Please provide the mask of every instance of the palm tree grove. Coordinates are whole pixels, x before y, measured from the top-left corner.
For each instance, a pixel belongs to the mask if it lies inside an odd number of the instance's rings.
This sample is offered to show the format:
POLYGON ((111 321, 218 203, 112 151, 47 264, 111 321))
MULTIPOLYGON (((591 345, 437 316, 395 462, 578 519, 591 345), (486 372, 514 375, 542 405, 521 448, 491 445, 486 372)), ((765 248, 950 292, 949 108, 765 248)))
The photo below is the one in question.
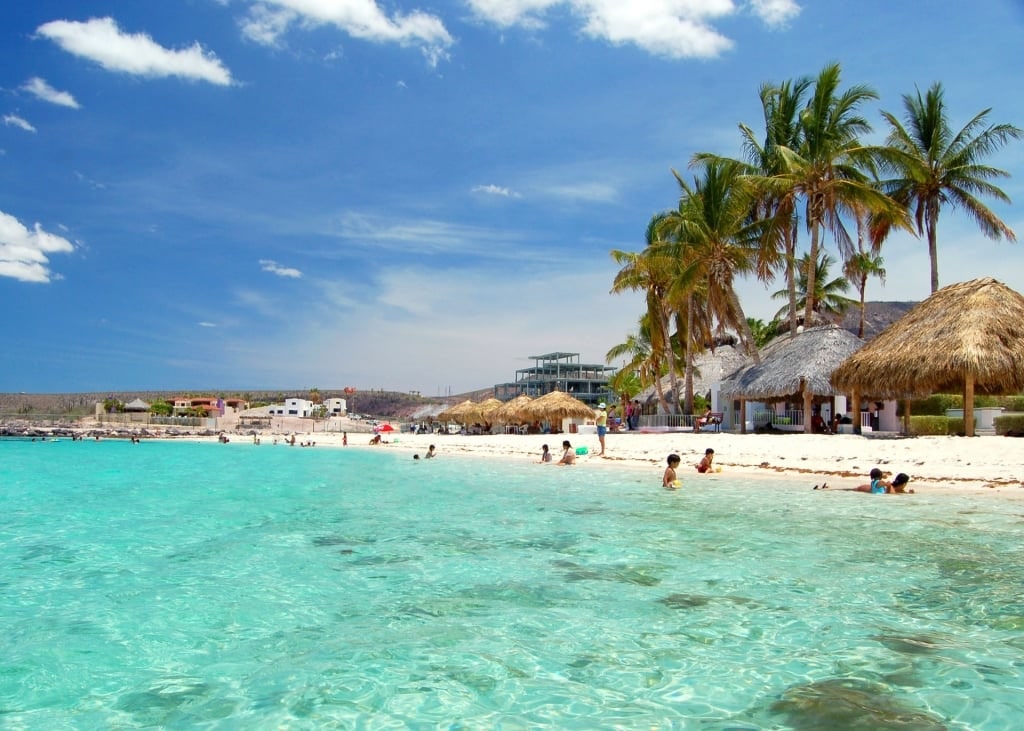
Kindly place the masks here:
POLYGON ((1010 175, 987 161, 1003 147, 1024 135, 1018 126, 990 121, 991 108, 976 113, 959 129, 952 123, 941 83, 903 95, 901 112, 881 111, 879 130, 866 115, 865 105, 878 101, 878 93, 868 85, 844 85, 840 65, 832 62, 815 76, 762 84, 758 92, 763 113, 760 130, 740 123, 736 158, 702 152, 692 155, 689 175, 673 170, 678 202, 654 214, 647 223, 642 250, 610 252, 619 269, 610 292, 643 292, 646 304, 636 331, 606 353, 607 362, 626 359, 612 386, 627 398, 653 385, 663 413, 693 413, 694 357, 730 337, 748 357, 757 359, 758 348, 780 332, 796 333, 799 326, 837 322, 851 307, 859 308, 859 336, 863 338, 865 300, 871 280, 886 280, 882 249, 889 234, 897 229, 911 233, 928 246, 931 293, 939 290, 938 237, 940 214, 968 216, 989 239, 1015 242, 1015 234, 986 204, 987 199, 1009 204, 1009 196, 995 184, 1010 175), (767 286, 778 280, 782 286, 771 295, 783 303, 771 324, 745 316, 735 284, 752 275, 767 286), (885 144, 870 144, 864 140, 880 131, 885 144), (673 397, 668 399, 661 385, 667 375, 673 397))

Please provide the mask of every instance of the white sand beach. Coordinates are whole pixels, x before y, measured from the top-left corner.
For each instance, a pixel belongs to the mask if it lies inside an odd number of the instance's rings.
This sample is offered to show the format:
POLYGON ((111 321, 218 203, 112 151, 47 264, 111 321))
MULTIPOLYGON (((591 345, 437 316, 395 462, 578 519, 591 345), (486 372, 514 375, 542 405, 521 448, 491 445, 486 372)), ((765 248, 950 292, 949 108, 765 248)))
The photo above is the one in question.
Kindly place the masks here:
MULTIPOLYGON (((916 492, 967 491, 981 495, 1024 499, 1024 441, 997 436, 889 438, 842 435, 693 433, 657 433, 617 432, 608 434, 606 457, 597 457, 598 442, 595 434, 521 435, 417 435, 395 432, 384 436, 388 443, 370 447, 370 434, 349 432, 347 449, 385 449, 423 455, 431 443, 437 446, 438 458, 469 457, 537 460, 545 442, 557 456, 564 438, 577 447, 587 447, 590 454, 579 456, 575 469, 647 468, 651 473, 652 484, 659 484, 667 455, 674 452, 682 457, 680 472, 684 482, 727 478, 731 473, 766 481, 782 479, 811 487, 827 483, 830 489, 851 488, 867 482, 867 473, 876 465, 891 476, 903 471, 911 476, 911 486, 916 492), (715 464, 723 469, 719 474, 699 475, 693 467, 709 446, 716 450, 715 464)), ((341 447, 341 435, 336 433, 301 434, 299 439, 314 440, 317 446, 341 447)), ((242 442, 252 437, 233 436, 231 440, 242 442)), ((268 435, 262 436, 262 444, 270 444, 268 435)), ((538 465, 538 469, 557 468, 538 465)))

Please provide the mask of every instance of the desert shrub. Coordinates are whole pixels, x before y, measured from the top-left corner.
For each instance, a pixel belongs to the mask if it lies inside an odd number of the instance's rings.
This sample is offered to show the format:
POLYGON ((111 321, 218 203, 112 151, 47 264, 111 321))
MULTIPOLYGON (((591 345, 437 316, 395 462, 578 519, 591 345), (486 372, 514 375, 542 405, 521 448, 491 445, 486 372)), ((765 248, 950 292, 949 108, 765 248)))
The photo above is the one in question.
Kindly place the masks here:
POLYGON ((995 417, 994 424, 996 434, 1002 436, 1010 434, 1017 435, 1024 435, 1024 414, 1013 414, 995 417))
MULTIPOLYGON (((929 415, 915 415, 911 414, 910 423, 911 434, 915 436, 944 435, 951 433, 950 426, 951 419, 945 416, 929 415)), ((962 418, 960 421, 962 430, 962 418)))

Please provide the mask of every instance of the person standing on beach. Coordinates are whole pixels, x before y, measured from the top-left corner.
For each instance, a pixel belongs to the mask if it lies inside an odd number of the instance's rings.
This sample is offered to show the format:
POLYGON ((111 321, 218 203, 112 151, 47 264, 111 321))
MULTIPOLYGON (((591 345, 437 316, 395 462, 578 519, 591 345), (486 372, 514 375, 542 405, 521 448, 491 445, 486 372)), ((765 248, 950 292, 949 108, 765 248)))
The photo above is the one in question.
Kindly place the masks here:
POLYGON ((625 418, 626 426, 627 430, 633 430, 633 416, 634 408, 632 402, 627 402, 625 409, 625 418))
POLYGON ((608 415, 605 401, 598 404, 596 419, 596 425, 597 433, 601 448, 598 456, 604 456, 605 452, 605 439, 607 431, 607 425, 608 415))
POLYGON ((634 399, 632 409, 632 413, 630 425, 630 430, 636 431, 638 428, 641 411, 640 403, 638 399, 634 399))

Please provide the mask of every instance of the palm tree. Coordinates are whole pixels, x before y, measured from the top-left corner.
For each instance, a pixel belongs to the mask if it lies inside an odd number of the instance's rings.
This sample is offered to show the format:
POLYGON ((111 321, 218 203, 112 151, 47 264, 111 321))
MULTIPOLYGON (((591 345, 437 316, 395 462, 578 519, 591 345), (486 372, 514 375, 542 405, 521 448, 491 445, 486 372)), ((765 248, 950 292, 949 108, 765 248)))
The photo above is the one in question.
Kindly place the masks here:
MULTIPOLYGON (((646 312, 649 324, 649 338, 653 357, 666 368, 672 381, 673 393, 678 394, 675 382, 677 371, 671 340, 671 316, 676 302, 676 262, 666 251, 655 245, 658 241, 658 231, 665 214, 656 214, 649 222, 645 232, 645 248, 642 252, 610 251, 612 258, 622 267, 614 279, 611 293, 616 294, 628 290, 645 292, 646 312)), ((673 408, 667 411, 674 414, 678 412, 678 399, 674 398, 673 408)))
POLYGON ((816 269, 824 228, 830 230, 841 251, 848 251, 852 246, 841 217, 855 208, 884 213, 896 221, 901 221, 899 205, 870 183, 865 172, 874 170, 879 157, 886 153, 881 149, 862 145, 859 138, 872 130, 869 123, 857 110, 864 103, 877 98, 877 92, 861 84, 840 92, 841 71, 838 64, 830 64, 821 71, 815 81, 813 94, 800 114, 801 136, 798 147, 780 146, 777 151, 781 158, 783 172, 765 181, 766 187, 780 195, 787 193, 802 196, 805 206, 805 221, 810 233, 810 250, 806 260, 806 291, 810 293, 805 305, 805 322, 810 323, 815 307, 814 301, 816 269))
MULTIPOLYGON (((793 81, 785 81, 777 85, 762 84, 759 91, 762 108, 765 131, 763 143, 759 143, 753 131, 744 124, 740 124, 745 158, 751 166, 753 174, 765 179, 783 173, 783 163, 778 151, 780 147, 798 149, 801 143, 802 129, 800 122, 800 108, 812 83, 810 78, 804 77, 793 81)), ((773 191, 768 187, 760 192, 755 216, 774 219, 782 236, 769 236, 765 243, 766 248, 773 249, 772 242, 781 241, 786 283, 790 296, 790 331, 795 334, 797 326, 796 298, 795 253, 798 234, 796 207, 797 200, 792 190, 773 191)))
POLYGON ((665 246, 674 251, 681 265, 680 285, 683 291, 691 290, 702 283, 708 313, 718 324, 717 331, 730 329, 738 333, 745 352, 756 360, 759 356, 735 288, 736 278, 756 272, 762 254, 761 239, 769 224, 764 220, 751 220, 750 213, 753 192, 740 178, 745 166, 733 160, 705 158, 695 161, 702 169, 702 175, 695 178, 692 185, 673 171, 681 190, 679 208, 667 214, 661 224, 661 229, 667 240, 665 246))
MULTIPOLYGON (((816 325, 815 321, 806 317, 806 306, 808 301, 812 302, 813 312, 821 317, 837 321, 855 301, 841 295, 850 289, 850 281, 842 276, 829 280, 830 267, 836 262, 825 251, 821 253, 816 267, 809 267, 810 255, 806 254, 800 259, 797 286, 797 308, 805 308, 805 327, 816 325), (807 275, 811 271, 815 272, 813 278, 807 275)), ((773 299, 788 298, 788 290, 780 290, 772 294, 773 299)), ((787 304, 776 313, 775 318, 780 319, 789 315, 787 304)))
POLYGON ((606 353, 606 362, 611 363, 624 357, 628 359, 617 373, 634 373, 638 374, 640 385, 653 384, 661 407, 666 414, 670 410, 661 383, 661 378, 664 368, 664 360, 662 354, 653 346, 650 313, 646 313, 640 317, 638 331, 628 335, 625 341, 614 346, 606 353))
MULTIPOLYGON (((756 344, 758 348, 762 348, 775 337, 778 332, 780 321, 776 318, 769 323, 765 323, 764 320, 748 317, 747 321, 750 328, 756 344)), ((795 287, 793 293, 794 303, 791 309, 796 310, 795 297, 795 287)), ((787 286, 787 293, 789 289, 787 286)))
POLYGON ((858 337, 863 339, 865 326, 865 308, 866 288, 869 277, 875 276, 884 284, 886 273, 883 259, 879 253, 881 240, 877 235, 871 237, 871 248, 865 248, 865 234, 869 227, 870 222, 866 216, 858 214, 857 219, 857 250, 846 259, 844 266, 844 273, 857 290, 859 294, 859 316, 858 337))
POLYGON ((1010 124, 988 124, 987 119, 991 109, 986 109, 974 116, 959 132, 953 133, 944 102, 942 85, 935 82, 923 97, 918 89, 916 96, 902 95, 905 125, 889 112, 882 112, 890 128, 887 144, 892 153, 884 162, 897 176, 883 186, 895 199, 913 208, 917 232, 927 236, 931 273, 931 292, 936 292, 939 286, 937 254, 937 226, 940 210, 945 204, 964 210, 989 239, 1015 241, 1014 232, 977 198, 986 195, 1009 204, 1010 198, 990 180, 1010 176, 1006 171, 982 164, 982 160, 1013 139, 1020 139, 1024 131, 1010 124))

